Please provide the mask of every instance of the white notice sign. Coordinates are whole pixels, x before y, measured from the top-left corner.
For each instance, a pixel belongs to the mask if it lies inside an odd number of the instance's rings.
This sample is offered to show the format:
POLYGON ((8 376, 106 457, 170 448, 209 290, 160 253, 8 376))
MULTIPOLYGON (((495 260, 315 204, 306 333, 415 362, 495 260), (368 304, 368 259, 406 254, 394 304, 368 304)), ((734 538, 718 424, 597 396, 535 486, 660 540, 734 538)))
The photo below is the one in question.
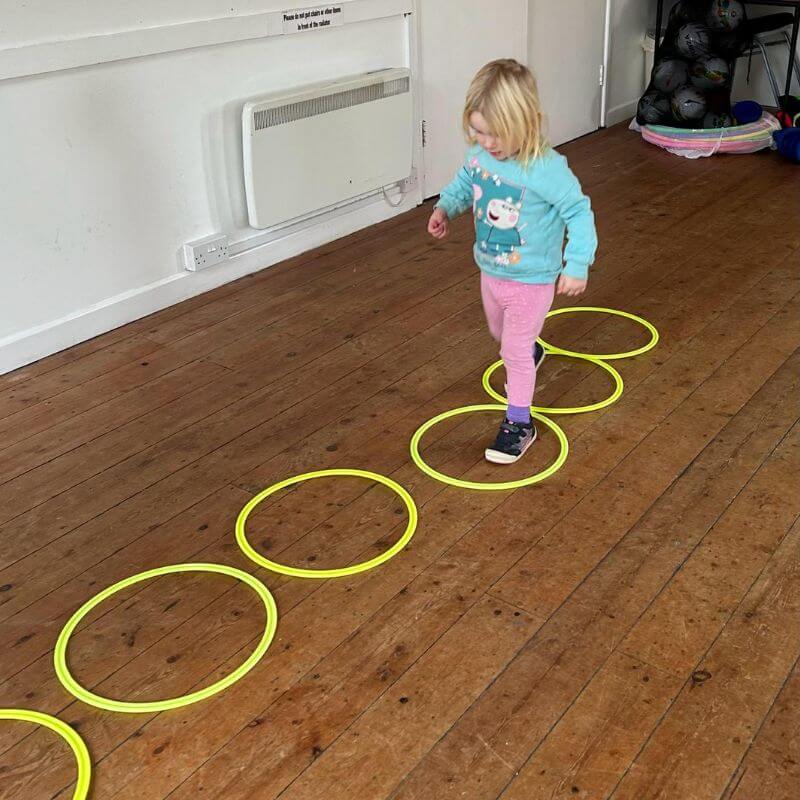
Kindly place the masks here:
POLYGON ((283 34, 289 34, 343 25, 342 5, 331 5, 308 9, 300 9, 283 12, 283 34))

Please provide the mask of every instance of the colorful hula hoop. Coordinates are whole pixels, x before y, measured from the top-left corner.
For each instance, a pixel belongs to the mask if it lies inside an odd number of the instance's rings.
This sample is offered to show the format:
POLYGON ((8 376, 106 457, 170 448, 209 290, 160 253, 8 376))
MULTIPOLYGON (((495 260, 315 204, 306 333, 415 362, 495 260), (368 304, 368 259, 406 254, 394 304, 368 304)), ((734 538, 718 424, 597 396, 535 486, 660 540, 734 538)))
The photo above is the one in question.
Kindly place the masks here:
MULTIPOLYGON (((562 355, 591 363, 601 368, 610 374, 615 383, 615 387, 611 395, 605 399, 582 407, 549 407, 531 406, 531 412, 553 415, 572 415, 596 411, 609 406, 616 402, 622 394, 624 389, 624 382, 619 372, 612 366, 601 359, 586 355, 568 355, 550 350, 549 352, 554 355, 562 355)), ((487 368, 482 377, 482 386, 489 396, 501 403, 508 403, 507 398, 504 397, 491 386, 491 377, 498 368, 503 365, 503 361, 499 360, 487 368)))
POLYGON ((254 497, 243 507, 236 521, 236 541, 246 556, 260 566, 277 573, 292 577, 316 579, 326 579, 352 576, 374 568, 384 563, 405 548, 416 530, 418 519, 417 507, 408 491, 391 479, 376 473, 352 469, 333 469, 313 472, 286 479, 264 490, 254 497), (267 558, 256 551, 247 539, 246 522, 250 514, 263 500, 281 490, 299 483, 322 477, 355 477, 373 481, 385 486, 393 491, 404 501, 408 514, 408 524, 403 534, 395 544, 383 553, 370 560, 342 568, 324 569, 297 568, 279 563, 267 558))
POLYGON ((56 643, 54 657, 55 670, 59 680, 67 691, 84 703, 105 710, 123 713, 153 713, 181 708, 208 698, 224 690, 243 677, 256 665, 269 648, 277 628, 277 609, 272 595, 263 583, 251 575, 235 568, 219 564, 197 563, 187 563, 156 568, 127 578, 109 587, 88 601, 75 612, 62 630, 56 643), (206 572, 219 574, 234 578, 251 587, 261 599, 267 612, 267 621, 264 633, 255 650, 246 661, 226 677, 204 688, 181 697, 164 700, 136 702, 120 701, 103 697, 88 690, 79 684, 70 671, 67 662, 67 650, 69 639, 83 618, 98 605, 116 593, 144 581, 157 577, 188 572, 206 572))
POLYGON ((659 334, 656 328, 649 322, 641 317, 631 313, 615 309, 599 307, 568 307, 553 310, 548 313, 547 318, 569 313, 603 313, 621 317, 635 321, 647 329, 651 335, 650 341, 643 346, 627 352, 606 354, 596 354, 582 353, 558 347, 546 342, 540 338, 539 342, 551 352, 557 354, 575 357, 587 356, 600 361, 630 358, 643 354, 654 348, 659 340, 659 334))
POLYGON ((430 467, 423 459, 419 450, 421 439, 428 430, 440 422, 453 417, 469 413, 491 411, 504 413, 507 408, 503 405, 488 404, 462 407, 445 412, 429 420, 418 429, 411 440, 410 450, 412 459, 419 469, 428 476, 446 484, 461 488, 482 491, 499 491, 520 488, 540 482, 551 476, 561 468, 568 457, 569 447, 567 436, 557 423, 537 413, 531 415, 555 433, 561 448, 557 457, 551 465, 535 475, 514 481, 495 483, 484 483, 468 481, 449 476, 430 467))
POLYGON ((77 765, 77 778, 75 788, 72 796, 73 800, 85 800, 88 795, 91 781, 92 763, 86 744, 74 729, 62 721, 50 715, 35 711, 25 709, 9 708, 0 708, 0 719, 33 723, 47 728, 59 735, 70 747, 75 757, 77 765))

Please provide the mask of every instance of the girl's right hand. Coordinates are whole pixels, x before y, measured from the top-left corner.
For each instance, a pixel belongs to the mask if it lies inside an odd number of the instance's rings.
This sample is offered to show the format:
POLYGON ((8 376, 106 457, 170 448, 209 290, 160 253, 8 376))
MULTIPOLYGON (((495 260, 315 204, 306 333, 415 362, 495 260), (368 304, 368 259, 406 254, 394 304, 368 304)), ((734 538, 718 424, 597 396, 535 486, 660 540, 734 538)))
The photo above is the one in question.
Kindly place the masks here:
POLYGON ((447 214, 440 208, 435 208, 429 220, 428 227, 428 231, 435 239, 443 239, 447 237, 449 233, 449 222, 447 214))

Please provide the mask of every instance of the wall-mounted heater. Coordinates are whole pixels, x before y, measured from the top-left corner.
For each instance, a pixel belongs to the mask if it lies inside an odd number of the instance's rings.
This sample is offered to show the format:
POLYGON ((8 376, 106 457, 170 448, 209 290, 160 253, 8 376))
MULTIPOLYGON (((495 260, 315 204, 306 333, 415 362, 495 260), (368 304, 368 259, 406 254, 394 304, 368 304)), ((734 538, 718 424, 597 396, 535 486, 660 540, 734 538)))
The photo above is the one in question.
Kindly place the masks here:
POLYGON ((399 68, 378 71, 272 94, 245 104, 243 111, 244 172, 250 226, 260 229, 276 226, 382 188, 405 178, 412 172, 413 114, 409 70, 399 68))

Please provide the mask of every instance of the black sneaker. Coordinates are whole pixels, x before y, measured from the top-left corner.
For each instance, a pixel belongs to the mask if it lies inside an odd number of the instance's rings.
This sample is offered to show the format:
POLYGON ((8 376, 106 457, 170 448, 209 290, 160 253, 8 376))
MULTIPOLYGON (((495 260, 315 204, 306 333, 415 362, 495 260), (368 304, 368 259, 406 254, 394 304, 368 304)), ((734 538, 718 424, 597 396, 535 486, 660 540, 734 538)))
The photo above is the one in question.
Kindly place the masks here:
POLYGON ((537 437, 537 431, 532 421, 526 424, 520 423, 513 423, 506 419, 501 425, 494 444, 484 452, 487 461, 497 464, 511 464, 516 462, 534 442, 537 437))
POLYGON ((540 366, 544 359, 546 354, 544 349, 542 345, 537 340, 534 344, 533 354, 534 358, 534 364, 537 370, 540 366))

